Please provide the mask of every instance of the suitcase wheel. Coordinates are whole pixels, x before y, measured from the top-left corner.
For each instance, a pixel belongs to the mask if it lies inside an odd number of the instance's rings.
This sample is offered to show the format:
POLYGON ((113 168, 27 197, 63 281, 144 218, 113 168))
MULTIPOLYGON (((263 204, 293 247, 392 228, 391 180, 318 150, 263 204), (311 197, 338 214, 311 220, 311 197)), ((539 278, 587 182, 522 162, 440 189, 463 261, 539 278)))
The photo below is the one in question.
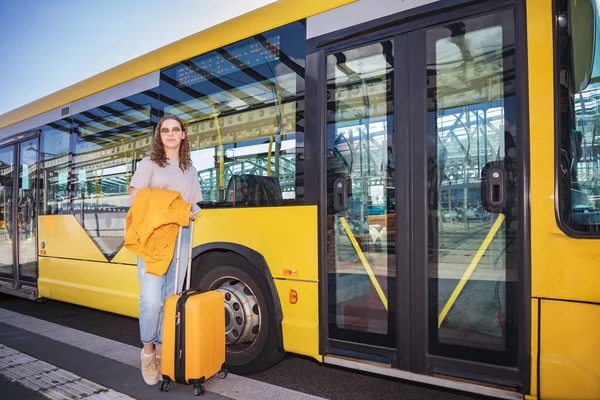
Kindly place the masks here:
POLYGON ((198 396, 205 393, 205 389, 203 385, 194 385, 194 387, 193 392, 195 396, 198 396))
POLYGON ((170 390, 171 386, 169 381, 162 381, 160 385, 160 391, 164 391, 167 392, 170 390))
POLYGON ((224 369, 223 369, 219 371, 218 376, 221 379, 223 379, 227 377, 228 373, 228 371, 224 369))

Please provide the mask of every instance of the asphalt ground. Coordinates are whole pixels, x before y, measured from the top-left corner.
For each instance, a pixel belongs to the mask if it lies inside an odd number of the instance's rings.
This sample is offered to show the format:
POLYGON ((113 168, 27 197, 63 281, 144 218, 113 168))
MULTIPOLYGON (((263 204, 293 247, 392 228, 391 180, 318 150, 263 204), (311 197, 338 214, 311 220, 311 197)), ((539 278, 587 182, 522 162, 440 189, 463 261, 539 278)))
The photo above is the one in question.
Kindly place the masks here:
MULTIPOLYGON (((246 377, 263 382, 317 396, 332 399, 361 399, 370 398, 382 400, 393 399, 445 400, 450 399, 483 399, 487 397, 475 396, 431 387, 411 382, 407 382, 320 364, 313 360, 293 355, 289 355, 277 365, 265 371, 246 377)), ((134 346, 139 346, 139 328, 137 319, 122 316, 51 300, 41 303, 13 297, 0 297, 0 307, 9 310, 103 337, 134 346)), ((0 387, 5 387, 7 382, 0 382, 0 387)), ((22 389, 14 387, 14 390, 22 389)))
POLYGON ((4 398, 8 399, 47 400, 44 396, 31 390, 17 382, 14 382, 5 377, 0 374, 0 393, 4 398))

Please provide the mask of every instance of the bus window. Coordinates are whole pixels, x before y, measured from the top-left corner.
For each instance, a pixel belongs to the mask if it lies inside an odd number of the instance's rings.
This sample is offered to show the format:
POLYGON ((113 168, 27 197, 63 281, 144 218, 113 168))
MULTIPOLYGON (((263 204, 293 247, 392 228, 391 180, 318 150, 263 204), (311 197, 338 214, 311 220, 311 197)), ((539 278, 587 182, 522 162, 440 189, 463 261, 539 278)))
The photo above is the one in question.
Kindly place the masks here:
POLYGON ((559 65, 557 94, 559 98, 557 103, 559 118, 557 143, 559 147, 558 162, 558 186, 559 224, 567 231, 575 234, 600 232, 600 37, 599 24, 600 20, 598 2, 594 0, 558 0, 558 38, 559 48, 557 63, 559 65))
POLYGON ((305 29, 303 23, 297 22, 243 40, 180 63, 162 72, 160 87, 161 99, 166 99, 165 114, 174 114, 186 121, 191 148, 191 157, 198 174, 205 205, 228 206, 262 206, 301 203, 303 199, 303 173, 304 85, 305 29))
POLYGON ((41 141, 42 145, 42 173, 41 185, 42 205, 40 214, 62 214, 71 212, 71 208, 68 184, 71 132, 70 122, 64 120, 52 123, 42 127, 41 141))
POLYGON ((0 149, 0 275, 11 276, 13 272, 13 229, 12 221, 15 219, 12 214, 14 177, 14 153, 13 146, 10 146, 0 149))
POLYGON ((152 106, 146 102, 148 96, 140 94, 73 116, 73 128, 76 133, 72 171, 70 178, 73 185, 73 211, 79 222, 109 261, 122 246, 126 214, 129 208, 130 199, 128 190, 133 168, 133 162, 142 158, 149 153, 153 129, 156 123, 151 120, 152 106))

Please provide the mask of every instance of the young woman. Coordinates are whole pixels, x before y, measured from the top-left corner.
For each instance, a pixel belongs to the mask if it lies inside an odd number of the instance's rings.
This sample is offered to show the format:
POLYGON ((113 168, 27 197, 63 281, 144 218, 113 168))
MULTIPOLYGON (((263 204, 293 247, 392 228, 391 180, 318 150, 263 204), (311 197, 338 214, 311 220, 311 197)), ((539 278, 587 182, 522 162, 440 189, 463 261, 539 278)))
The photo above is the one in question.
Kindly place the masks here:
MULTIPOLYGON (((151 156, 143 158, 139 164, 131 180, 130 204, 132 205, 140 188, 156 188, 181 192, 183 200, 193 205, 189 219, 194 219, 199 207, 195 204, 202 200, 197 171, 191 163, 189 142, 185 125, 178 117, 169 115, 160 120, 154 134, 151 156)), ((160 378, 162 349, 162 329, 163 305, 166 297, 174 293, 175 277, 175 254, 166 273, 161 277, 145 273, 145 261, 137 256, 138 274, 141 290, 139 319, 141 340, 143 344, 141 355, 141 365, 143 380, 150 385, 157 384, 160 378)), ((189 248, 191 240, 189 226, 182 228, 181 249, 189 248)), ((188 252, 183 250, 180 254, 180 267, 188 264, 188 252)), ((180 272, 177 287, 178 292, 182 288, 185 274, 180 272)))

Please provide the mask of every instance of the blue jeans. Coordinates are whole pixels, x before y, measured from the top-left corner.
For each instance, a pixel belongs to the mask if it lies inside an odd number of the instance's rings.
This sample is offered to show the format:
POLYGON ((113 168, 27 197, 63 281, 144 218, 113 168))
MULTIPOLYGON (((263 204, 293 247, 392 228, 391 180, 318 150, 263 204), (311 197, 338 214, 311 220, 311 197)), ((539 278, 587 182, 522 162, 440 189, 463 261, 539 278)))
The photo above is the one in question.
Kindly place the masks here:
MULTIPOLYGON (((174 294, 175 275, 176 265, 176 258, 175 253, 166 273, 162 277, 145 273, 145 261, 137 256, 138 276, 140 283, 140 306, 139 319, 141 340, 143 344, 149 344, 162 345, 163 305, 167 297, 174 294)), ((182 228, 182 235, 179 267, 179 281, 177 287, 177 292, 181 291, 185 278, 189 256, 190 236, 191 230, 188 226, 182 228)), ((175 252, 179 249, 175 245, 175 252)))

